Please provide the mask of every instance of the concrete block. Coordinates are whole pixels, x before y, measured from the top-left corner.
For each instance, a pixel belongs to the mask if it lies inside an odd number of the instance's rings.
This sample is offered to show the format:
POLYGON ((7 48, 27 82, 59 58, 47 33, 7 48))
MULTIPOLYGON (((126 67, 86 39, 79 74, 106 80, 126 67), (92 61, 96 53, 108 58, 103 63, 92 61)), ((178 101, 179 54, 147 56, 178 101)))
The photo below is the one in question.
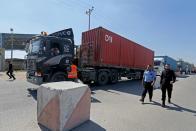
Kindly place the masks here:
POLYGON ((86 85, 79 83, 72 82, 68 81, 64 82, 57 82, 45 84, 43 84, 38 88, 37 99, 37 117, 38 123, 52 130, 53 131, 66 131, 71 129, 77 126, 90 119, 90 111, 91 97, 91 93, 90 88, 86 85))

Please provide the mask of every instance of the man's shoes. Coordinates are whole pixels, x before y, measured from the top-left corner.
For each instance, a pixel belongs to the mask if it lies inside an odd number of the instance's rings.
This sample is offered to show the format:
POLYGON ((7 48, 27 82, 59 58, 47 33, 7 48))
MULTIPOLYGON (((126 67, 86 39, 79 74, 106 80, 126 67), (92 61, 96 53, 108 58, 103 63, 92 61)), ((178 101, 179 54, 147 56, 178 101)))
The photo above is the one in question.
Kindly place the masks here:
POLYGON ((143 103, 144 103, 144 99, 142 98, 139 100, 143 103))
POLYGON ((150 102, 152 102, 152 99, 149 99, 150 102))
POLYGON ((11 79, 13 77, 8 78, 11 79))
POLYGON ((165 102, 163 100, 162 105, 162 107, 165 107, 165 102))
POLYGON ((168 99, 168 103, 171 104, 171 99, 168 99))
POLYGON ((13 80, 16 80, 16 78, 13 78, 13 80))

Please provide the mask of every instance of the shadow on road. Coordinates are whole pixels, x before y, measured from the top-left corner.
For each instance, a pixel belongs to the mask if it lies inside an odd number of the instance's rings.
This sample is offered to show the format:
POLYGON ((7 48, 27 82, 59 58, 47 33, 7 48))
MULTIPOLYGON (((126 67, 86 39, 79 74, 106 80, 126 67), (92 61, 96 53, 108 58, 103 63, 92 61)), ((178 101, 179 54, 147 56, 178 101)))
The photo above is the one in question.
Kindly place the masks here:
POLYGON ((28 97, 33 97, 36 101, 37 99, 37 90, 29 89, 27 89, 29 94, 28 93, 28 97))
POLYGON ((94 122, 90 120, 88 121, 76 128, 70 131, 106 131, 106 129, 105 129, 99 125, 94 122))
POLYGON ((161 103, 155 102, 157 101, 153 101, 151 103, 149 102, 150 103, 146 102, 142 103, 145 105, 151 104, 150 105, 162 106, 161 103))
MULTIPOLYGON (((140 96, 142 94, 143 88, 143 87, 140 80, 125 80, 121 81, 115 84, 110 84, 102 86, 98 86, 93 84, 89 85, 91 89, 91 93, 92 95, 96 94, 96 91, 99 90, 103 90, 109 93, 114 93, 112 94, 120 95, 120 93, 117 93, 120 92, 127 93, 140 96), (118 92, 114 92, 117 91, 118 91, 118 92)), ((28 88, 29 96, 32 96, 36 101, 37 99, 37 90, 29 89, 28 88)))
POLYGON ((42 125, 38 123, 39 127, 40 127, 41 131, 51 131, 51 130, 42 125))
POLYGON ((185 112, 184 111, 186 112, 193 113, 195 116, 196 114, 196 110, 189 109, 178 105, 173 103, 171 104, 175 107, 168 107, 168 110, 173 110, 181 112, 185 112))
POLYGON ((100 103, 102 102, 97 99, 93 97, 91 97, 91 103, 100 103))
MULTIPOLYGON (((166 105, 165 109, 166 107, 168 110, 172 110, 182 112, 186 112, 193 113, 195 117, 196 115, 196 110, 189 109, 178 105, 173 103, 166 105), (169 105, 173 105, 174 106, 169 106, 169 105)), ((151 105, 162 106, 161 103, 155 102, 157 101, 152 101, 152 103, 148 103, 148 102, 142 104, 146 105, 151 104, 151 105)))
POLYGON ((180 75, 182 76, 177 76, 177 78, 186 78, 190 76, 187 75, 180 75))
MULTIPOLYGON (((107 131, 105 129, 94 122, 90 120, 81 125, 71 130, 72 131, 107 131)), ((51 131, 51 130, 47 128, 40 124, 38 124, 41 130, 42 131, 51 131)))
POLYGON ((140 96, 143 90, 143 86, 141 85, 141 81, 137 80, 128 80, 126 81, 121 81, 115 84, 111 84, 102 86, 90 85, 90 87, 92 91, 93 94, 95 94, 95 91, 98 90, 103 90, 107 92, 116 94, 117 95, 121 95, 117 92, 114 91, 124 92, 122 93, 127 93, 140 96))

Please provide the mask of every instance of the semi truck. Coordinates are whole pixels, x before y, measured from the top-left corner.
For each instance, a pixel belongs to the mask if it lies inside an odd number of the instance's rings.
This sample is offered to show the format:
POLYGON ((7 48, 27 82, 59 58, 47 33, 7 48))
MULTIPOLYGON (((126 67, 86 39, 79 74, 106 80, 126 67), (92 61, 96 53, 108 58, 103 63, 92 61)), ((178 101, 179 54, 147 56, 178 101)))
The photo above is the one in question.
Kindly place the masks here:
POLYGON ((167 56, 155 56, 154 59, 154 68, 157 74, 157 75, 161 75, 161 74, 164 69, 165 64, 169 64, 171 69, 175 71, 177 70, 177 61, 171 57, 167 56))
POLYGON ((196 73, 196 67, 194 65, 192 68, 192 73, 196 73))
POLYGON ((70 68, 71 64, 76 64, 78 68, 78 76, 81 81, 88 84, 93 82, 100 85, 104 85, 110 83, 117 83, 122 77, 126 77, 130 79, 141 79, 144 71, 147 65, 153 65, 154 51, 125 38, 102 27, 99 27, 82 33, 82 41, 79 47, 74 45, 74 37, 72 29, 67 29, 48 35, 44 35, 38 36, 32 39, 30 43, 28 48, 27 63, 27 80, 32 83, 37 84, 41 84, 47 82, 66 81, 68 72, 70 72, 70 68), (58 54, 52 54, 52 48, 58 48, 59 51, 58 54))
POLYGON ((192 69, 192 65, 189 63, 182 60, 178 60, 180 61, 177 61, 177 65, 178 69, 182 75, 184 72, 186 74, 190 74, 192 69))

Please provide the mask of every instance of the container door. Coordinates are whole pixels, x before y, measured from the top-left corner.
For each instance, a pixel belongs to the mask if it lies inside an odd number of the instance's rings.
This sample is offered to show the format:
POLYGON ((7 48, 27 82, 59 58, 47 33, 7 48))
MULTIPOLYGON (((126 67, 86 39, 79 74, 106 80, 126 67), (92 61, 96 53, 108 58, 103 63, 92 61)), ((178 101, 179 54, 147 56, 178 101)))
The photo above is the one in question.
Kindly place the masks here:
POLYGON ((96 66, 97 62, 98 64, 97 52, 98 48, 97 46, 99 42, 98 43, 99 35, 99 28, 98 28, 96 29, 95 29, 82 33, 82 42, 80 51, 81 65, 84 66, 96 66))

